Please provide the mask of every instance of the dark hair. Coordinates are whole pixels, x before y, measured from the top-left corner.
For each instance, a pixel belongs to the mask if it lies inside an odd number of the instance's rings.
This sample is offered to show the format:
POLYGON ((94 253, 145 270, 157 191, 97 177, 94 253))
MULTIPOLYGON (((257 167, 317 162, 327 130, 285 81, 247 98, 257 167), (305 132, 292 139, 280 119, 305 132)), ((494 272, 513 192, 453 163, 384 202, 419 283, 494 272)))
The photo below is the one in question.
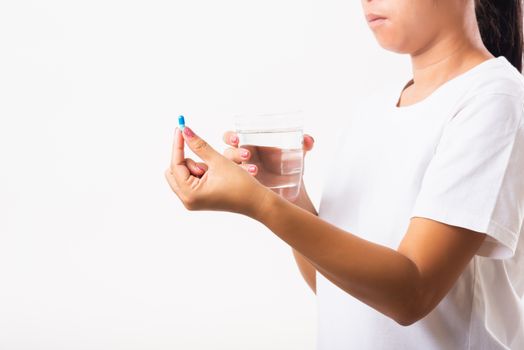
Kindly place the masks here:
POLYGON ((475 0, 475 10, 481 36, 484 44, 494 57, 503 56, 522 73, 523 39, 523 28, 522 5, 521 0, 475 0))

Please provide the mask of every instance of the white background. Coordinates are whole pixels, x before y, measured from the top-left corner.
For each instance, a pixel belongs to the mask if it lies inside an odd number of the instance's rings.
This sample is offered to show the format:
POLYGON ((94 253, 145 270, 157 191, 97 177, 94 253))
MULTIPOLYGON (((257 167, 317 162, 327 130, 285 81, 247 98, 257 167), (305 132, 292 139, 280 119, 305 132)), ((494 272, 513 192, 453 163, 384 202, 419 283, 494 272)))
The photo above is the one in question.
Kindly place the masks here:
POLYGON ((169 165, 173 133, 179 113, 186 115, 186 123, 218 150, 223 151, 222 133, 232 128, 231 118, 234 113, 270 112, 301 109, 307 113, 305 131, 316 139, 314 150, 306 156, 305 186, 318 209, 324 176, 333 181, 328 157, 341 157, 333 147, 333 135, 356 101, 383 81, 406 82, 410 77, 409 57, 380 49, 364 19, 360 2, 347 0, 300 0, 50 1, 2 0, 0 8, 0 350, 9 349, 315 349, 316 334, 316 300, 294 262, 290 247, 264 226, 250 218, 231 213, 187 211, 166 183, 163 172, 169 165))

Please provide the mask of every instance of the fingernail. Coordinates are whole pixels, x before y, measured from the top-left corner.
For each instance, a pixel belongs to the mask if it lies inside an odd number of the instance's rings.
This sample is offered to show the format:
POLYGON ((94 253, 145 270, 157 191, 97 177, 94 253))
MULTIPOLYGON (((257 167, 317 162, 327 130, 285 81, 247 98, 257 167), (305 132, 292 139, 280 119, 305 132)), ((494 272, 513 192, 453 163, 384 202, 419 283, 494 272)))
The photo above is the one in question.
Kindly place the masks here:
POLYGON ((188 127, 186 126, 183 131, 183 132, 188 138, 192 138, 194 135, 193 131, 188 127))
POLYGON ((238 142, 238 138, 235 134, 235 136, 232 136, 230 139, 232 143, 236 143, 238 142))
POLYGON ((256 170, 256 166, 252 165, 248 167, 248 171, 254 173, 256 170))
POLYGON ((202 171, 206 172, 205 171, 205 169, 198 165, 195 166, 202 171))
POLYGON ((247 158, 249 154, 249 151, 245 150, 241 152, 241 156, 244 158, 247 158))

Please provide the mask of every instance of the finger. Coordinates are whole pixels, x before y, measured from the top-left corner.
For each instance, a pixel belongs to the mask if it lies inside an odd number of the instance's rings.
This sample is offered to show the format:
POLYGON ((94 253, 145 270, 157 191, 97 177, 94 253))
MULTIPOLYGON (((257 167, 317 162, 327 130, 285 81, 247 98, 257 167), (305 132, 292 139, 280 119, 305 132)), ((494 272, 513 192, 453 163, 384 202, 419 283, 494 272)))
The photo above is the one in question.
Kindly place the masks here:
POLYGON ((188 145, 191 150, 205 162, 209 164, 213 163, 218 160, 224 158, 223 156, 208 144, 205 140, 201 138, 191 129, 186 125, 182 134, 185 141, 188 145))
POLYGON ((174 166, 185 163, 184 162, 184 144, 180 129, 176 126, 172 150, 171 167, 173 168, 174 166))
POLYGON ((239 142, 239 139, 237 133, 233 131, 226 131, 223 135, 223 141, 227 144, 231 146, 237 146, 239 142))
POLYGON ((230 147, 224 151, 224 156, 229 159, 237 163, 241 163, 243 161, 248 161, 251 156, 251 154, 249 150, 242 148, 232 148, 230 147))
POLYGON ((206 164, 202 162, 196 162, 197 166, 202 169, 204 170, 205 173, 208 169, 208 168, 207 164, 206 164))
POLYGON ((206 170, 202 167, 199 166, 195 161, 190 158, 186 158, 185 161, 186 164, 192 175, 196 176, 200 176, 204 174, 206 170))
POLYGON ((303 148, 305 151, 309 151, 313 148, 314 144, 314 140, 313 137, 307 134, 304 134, 304 139, 303 148))
POLYGON ((169 185, 173 191, 174 192, 178 195, 179 187, 174 178, 172 173, 171 168, 167 168, 164 172, 164 175, 169 185))
POLYGON ((241 167, 249 173, 253 175, 256 175, 258 172, 258 167, 256 165, 252 164, 240 164, 239 166, 241 167))
POLYGON ((176 181, 175 178, 172 173, 170 168, 167 168, 164 173, 166 179, 168 183, 172 190, 183 203, 185 203, 186 199, 176 181))
POLYGON ((179 181, 186 181, 191 175, 188 168, 186 167, 184 155, 184 140, 181 131, 177 126, 175 130, 175 135, 172 148, 172 153, 171 164, 170 169, 173 176, 174 180, 179 181))

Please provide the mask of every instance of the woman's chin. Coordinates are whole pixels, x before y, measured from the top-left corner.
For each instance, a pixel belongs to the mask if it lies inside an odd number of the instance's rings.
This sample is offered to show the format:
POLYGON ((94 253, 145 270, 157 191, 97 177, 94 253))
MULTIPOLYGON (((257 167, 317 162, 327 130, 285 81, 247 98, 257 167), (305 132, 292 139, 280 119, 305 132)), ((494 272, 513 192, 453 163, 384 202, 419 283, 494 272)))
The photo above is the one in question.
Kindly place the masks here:
POLYGON ((382 36, 376 35, 376 38, 379 45, 386 50, 397 53, 401 54, 405 54, 410 52, 406 45, 399 43, 398 40, 394 40, 390 37, 386 37, 388 38, 382 36))

